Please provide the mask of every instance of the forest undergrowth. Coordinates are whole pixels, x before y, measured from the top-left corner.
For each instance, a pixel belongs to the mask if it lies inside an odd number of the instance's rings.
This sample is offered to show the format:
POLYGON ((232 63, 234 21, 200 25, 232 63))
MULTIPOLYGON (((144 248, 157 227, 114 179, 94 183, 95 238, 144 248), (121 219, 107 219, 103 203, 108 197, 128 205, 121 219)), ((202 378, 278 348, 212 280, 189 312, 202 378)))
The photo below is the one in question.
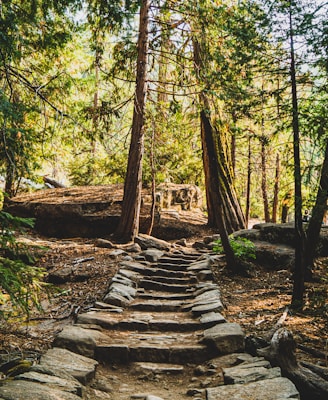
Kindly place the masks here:
MULTIPOLYGON (((95 247, 95 239, 72 238, 68 239, 49 239, 31 232, 22 239, 26 245, 41 246, 46 248, 37 265, 46 269, 48 278, 60 281, 59 275, 63 277, 63 283, 56 283, 50 297, 44 295, 41 302, 42 310, 34 309, 28 319, 13 315, 8 321, 1 320, 0 346, 2 355, 33 353, 40 354, 50 347, 56 334, 66 325, 74 322, 78 313, 85 311, 92 307, 95 301, 102 299, 111 278, 118 269, 118 260, 111 256, 112 249, 95 247), (70 274, 65 274, 70 269, 70 274)), ((328 286, 328 258, 317 259, 315 281, 307 284, 306 304, 302 312, 295 312, 288 309, 291 300, 292 288, 291 272, 287 270, 270 271, 255 263, 249 277, 233 276, 226 270, 224 262, 214 269, 215 277, 222 293, 222 299, 225 307, 224 314, 229 322, 237 322, 242 326, 246 334, 262 337, 275 325, 283 313, 288 311, 283 326, 291 330, 298 345, 297 356, 299 360, 328 367, 328 306, 327 302, 328 286)), ((188 219, 188 213, 184 213, 184 218, 178 221, 167 216, 161 223, 166 235, 172 224, 172 243, 178 238, 174 236, 175 229, 179 225, 179 236, 183 230, 188 236, 187 245, 214 233, 206 227, 204 219, 191 212, 188 219)))

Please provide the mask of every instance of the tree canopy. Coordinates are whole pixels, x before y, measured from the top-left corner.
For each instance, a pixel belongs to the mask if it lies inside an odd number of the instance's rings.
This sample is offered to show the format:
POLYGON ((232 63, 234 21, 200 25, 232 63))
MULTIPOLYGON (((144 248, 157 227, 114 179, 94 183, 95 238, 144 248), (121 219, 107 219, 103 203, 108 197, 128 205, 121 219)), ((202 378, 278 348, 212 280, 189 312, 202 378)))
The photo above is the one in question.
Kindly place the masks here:
MULTIPOLYGON (((199 185, 206 195, 206 208, 209 224, 228 233, 243 227, 249 218, 259 218, 267 221, 294 220, 299 224, 299 242, 303 241, 302 212, 315 206, 320 179, 325 172, 322 168, 327 146, 327 2, 254 0, 228 1, 194 0, 187 2, 176 0, 129 1, 89 0, 3 0, 0 4, 0 130, 0 173, 3 178, 6 196, 14 196, 25 178, 40 183, 44 174, 70 185, 124 183, 132 204, 124 203, 123 208, 136 207, 130 218, 138 220, 140 185, 149 186, 155 182, 193 183, 199 185), (138 180, 138 185, 127 183, 131 177, 138 180)), ((136 234, 137 228, 130 223, 120 228, 130 238, 136 234)), ((323 196, 319 218, 324 218, 323 196)))

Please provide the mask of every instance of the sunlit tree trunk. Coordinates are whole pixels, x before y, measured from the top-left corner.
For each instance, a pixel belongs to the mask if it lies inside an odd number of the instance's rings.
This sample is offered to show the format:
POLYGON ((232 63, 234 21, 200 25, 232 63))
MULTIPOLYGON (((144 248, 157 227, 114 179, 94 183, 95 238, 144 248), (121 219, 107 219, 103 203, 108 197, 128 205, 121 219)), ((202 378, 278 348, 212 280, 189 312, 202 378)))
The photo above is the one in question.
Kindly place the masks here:
POLYGON ((142 182, 142 163, 144 151, 144 135, 145 109, 147 90, 147 69, 148 59, 147 55, 148 49, 148 43, 149 7, 150 3, 149 0, 142 0, 141 3, 139 28, 137 66, 136 87, 131 137, 126 177, 124 187, 124 193, 121 217, 115 235, 123 241, 133 240, 138 233, 139 228, 142 182))
MULTIPOLYGON (((231 165, 229 166, 227 150, 229 146, 224 127, 214 127, 211 120, 210 103, 206 94, 202 92, 199 97, 201 110, 201 127, 203 154, 203 161, 206 189, 206 196, 208 219, 208 225, 215 228, 222 229, 222 217, 228 234, 245 227, 245 220, 233 185, 231 165), (222 209, 222 213, 217 211, 222 209)), ((194 59, 195 67, 198 72, 198 79, 201 80, 202 70, 205 67, 202 65, 201 48, 199 42, 195 39, 193 43, 194 47, 194 59)))
MULTIPOLYGON (((228 234, 228 229, 225 223, 226 218, 225 213, 226 212, 221 194, 222 189, 220 189, 222 182, 220 184, 220 179, 219 164, 217 159, 216 144, 214 139, 215 135, 214 130, 209 117, 206 112, 207 111, 201 110, 201 130, 203 154, 203 159, 205 176, 206 190, 207 208, 212 210, 212 216, 215 208, 215 220, 214 222, 219 231, 222 244, 226 257, 227 267, 235 273, 237 270, 237 264, 235 256, 230 244, 228 234)), ((207 101, 204 97, 202 101, 207 101)))
POLYGON ((248 154, 247 173, 246 192, 246 204, 245 217, 246 222, 245 224, 247 228, 248 226, 250 214, 250 199, 251 179, 252 170, 251 159, 251 137, 249 137, 248 140, 248 154))
POLYGON ((263 133, 260 139, 261 147, 261 186, 263 202, 265 223, 266 222, 270 222, 269 204, 268 200, 267 185, 267 176, 266 155, 266 150, 267 138, 266 138, 263 133))
POLYGON ((290 3, 289 13, 290 47, 291 63, 290 68, 290 72, 292 92, 292 117, 293 139, 294 165, 294 194, 295 212, 294 216, 295 222, 295 266, 293 292, 291 305, 296 308, 302 307, 305 287, 304 286, 305 271, 304 248, 305 239, 302 220, 302 202, 301 179, 300 148, 300 134, 299 129, 298 106, 295 59, 294 43, 293 26, 293 20, 291 7, 290 3))
POLYGON ((327 207, 328 185, 328 142, 327 142, 325 151, 325 155, 322 167, 321 174, 315 205, 312 211, 311 217, 306 232, 305 253, 305 276, 306 280, 311 280, 312 276, 312 269, 318 243, 323 220, 327 207))
POLYGON ((278 202, 279 190, 280 170, 280 160, 279 153, 277 153, 276 158, 276 168, 275 173, 274 192, 273 200, 272 215, 272 222, 275 223, 277 222, 278 202))

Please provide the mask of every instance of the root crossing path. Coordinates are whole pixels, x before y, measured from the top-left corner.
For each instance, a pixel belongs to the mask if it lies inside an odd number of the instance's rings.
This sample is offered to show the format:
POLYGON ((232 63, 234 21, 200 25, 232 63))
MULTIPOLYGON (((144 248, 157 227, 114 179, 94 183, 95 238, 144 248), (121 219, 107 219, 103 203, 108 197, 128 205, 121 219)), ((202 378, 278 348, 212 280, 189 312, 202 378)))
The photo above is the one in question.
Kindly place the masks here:
POLYGON ((52 348, 43 355, 39 363, 0 386, 0 400, 40 399, 45 400, 111 399, 116 400, 251 400, 299 399, 299 394, 291 381, 281 376, 279 368, 273 367, 264 358, 252 356, 244 352, 244 334, 239 324, 226 322, 218 284, 214 282, 211 267, 211 255, 204 253, 173 251, 164 251, 156 249, 149 249, 133 258, 122 259, 118 270, 110 282, 108 291, 102 302, 95 303, 93 308, 79 316, 74 324, 66 327, 56 337, 52 348))

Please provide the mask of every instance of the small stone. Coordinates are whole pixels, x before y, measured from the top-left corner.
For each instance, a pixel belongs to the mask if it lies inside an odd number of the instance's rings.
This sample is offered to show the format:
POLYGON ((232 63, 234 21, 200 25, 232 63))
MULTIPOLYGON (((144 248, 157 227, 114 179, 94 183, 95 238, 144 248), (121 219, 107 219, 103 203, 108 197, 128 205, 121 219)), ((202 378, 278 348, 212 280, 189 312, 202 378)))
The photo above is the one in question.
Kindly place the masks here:
POLYGON ((222 354, 232 353, 244 350, 244 333, 242 330, 240 325, 236 323, 224 323, 222 324, 218 324, 213 327, 208 329, 204 331, 204 338, 201 342, 212 344, 214 344, 219 352, 222 354))
POLYGON ((113 250, 113 251, 109 253, 109 257, 112 258, 116 259, 117 258, 120 256, 127 255, 127 254, 124 250, 120 249, 117 249, 113 250))
POLYGON ((103 392, 109 393, 113 392, 113 388, 112 385, 106 380, 101 378, 96 380, 92 383, 91 387, 97 390, 99 390, 103 392))
POLYGON ((141 252, 142 249, 141 248, 139 244, 138 243, 135 243, 128 245, 125 247, 124 246, 124 250, 130 253, 137 253, 141 252))
POLYGON ((200 365, 196 367, 194 371, 194 374, 197 376, 205 375, 207 370, 208 369, 204 366, 200 365))
POLYGON ((154 248, 156 249, 148 249, 141 253, 141 255, 145 257, 146 260, 152 262, 157 262, 163 255, 165 253, 161 250, 154 248))

